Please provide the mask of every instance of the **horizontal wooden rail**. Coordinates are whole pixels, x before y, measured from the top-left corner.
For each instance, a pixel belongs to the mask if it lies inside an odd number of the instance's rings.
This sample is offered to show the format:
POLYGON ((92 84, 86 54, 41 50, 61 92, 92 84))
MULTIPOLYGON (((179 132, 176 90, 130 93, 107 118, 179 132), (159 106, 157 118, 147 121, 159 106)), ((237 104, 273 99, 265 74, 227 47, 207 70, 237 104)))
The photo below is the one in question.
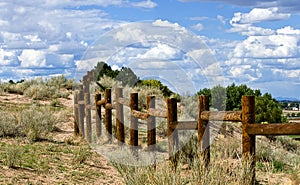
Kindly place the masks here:
POLYGON ((84 105, 82 104, 85 104, 84 100, 80 100, 79 99, 78 104, 84 105))
POLYGON ((241 122, 242 120, 242 112, 240 111, 203 111, 201 114, 201 119, 205 121, 230 121, 241 122))
POLYGON ((118 103, 125 105, 129 107, 130 107, 130 103, 128 99, 119 97, 117 100, 118 103))
POLYGON ((114 109, 114 108, 113 104, 109 103, 106 103, 105 105, 105 109, 111 109, 109 110, 113 109, 114 109))
POLYGON ((147 111, 150 116, 158 117, 165 118, 167 117, 166 111, 164 110, 159 109, 149 108, 147 111))
POLYGON ((98 101, 97 102, 97 106, 101 106, 105 104, 106 103, 106 99, 102 99, 98 101))
POLYGON ((178 121, 177 124, 172 124, 172 128, 174 126, 177 128, 175 129, 182 130, 196 130, 198 129, 198 125, 197 121, 178 121))
POLYGON ((246 128, 246 132, 250 135, 299 135, 300 133, 300 123, 273 123, 269 124, 248 124, 246 128))
POLYGON ((131 113, 134 117, 139 118, 137 119, 147 120, 150 115, 148 113, 140 112, 142 111, 132 110, 131 113))

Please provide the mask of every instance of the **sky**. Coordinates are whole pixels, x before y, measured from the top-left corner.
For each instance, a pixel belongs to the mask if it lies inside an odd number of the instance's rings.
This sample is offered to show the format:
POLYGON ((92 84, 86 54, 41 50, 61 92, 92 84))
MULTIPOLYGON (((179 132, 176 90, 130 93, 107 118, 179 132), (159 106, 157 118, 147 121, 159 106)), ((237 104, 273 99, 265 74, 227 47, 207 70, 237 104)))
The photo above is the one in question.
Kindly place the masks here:
POLYGON ((215 85, 245 84, 252 88, 271 93, 275 97, 292 97, 300 99, 300 2, 296 0, 257 0, 249 1, 227 0, 214 0, 210 1, 200 0, 65 0, 32 0, 23 1, 0 0, 0 81, 28 79, 39 76, 49 77, 63 74, 67 77, 80 79, 82 75, 99 61, 106 61, 116 69, 125 66, 130 67, 142 78, 156 77, 179 92, 194 92, 205 87, 211 87, 215 85))

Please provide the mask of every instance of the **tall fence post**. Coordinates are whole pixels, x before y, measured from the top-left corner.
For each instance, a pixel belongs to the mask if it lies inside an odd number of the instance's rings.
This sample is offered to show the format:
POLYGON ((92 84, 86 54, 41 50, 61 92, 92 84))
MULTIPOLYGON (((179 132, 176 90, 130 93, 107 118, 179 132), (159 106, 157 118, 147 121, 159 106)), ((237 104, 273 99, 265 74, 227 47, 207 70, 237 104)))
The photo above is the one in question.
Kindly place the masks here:
MULTIPOLYGON (((130 131, 130 145, 133 150, 133 154, 137 156, 138 138, 138 119, 132 115, 131 114, 130 131)), ((130 107, 131 111, 136 110, 138 110, 138 93, 131 93, 130 96, 130 107)))
POLYGON ((88 142, 91 142, 91 137, 92 139, 91 132, 92 134, 91 120, 91 116, 90 99, 90 95, 89 93, 85 93, 84 95, 85 107, 85 120, 86 120, 85 124, 86 138, 88 142))
POLYGON ((101 106, 99 106, 98 107, 97 102, 101 100, 101 95, 100 93, 96 93, 95 96, 96 113, 96 135, 98 140, 100 139, 102 131, 102 124, 101 126, 102 119, 101 110, 101 106))
MULTIPOLYGON (((147 144, 148 148, 150 151, 154 151, 155 150, 156 138, 156 126, 155 117, 153 116, 149 116, 147 120, 147 144)), ((147 96, 146 109, 149 110, 151 108, 155 109, 155 96, 147 96)))
POLYGON ((76 136, 80 134, 79 125, 79 112, 78 97, 78 92, 74 92, 73 100, 74 106, 74 135, 76 136))
POLYGON ((116 133, 117 131, 116 136, 119 145, 123 145, 125 142, 125 137, 124 120, 124 113, 123 106, 122 104, 118 102, 119 98, 123 98, 123 89, 121 88, 116 88, 115 95, 116 93, 116 133))
POLYGON ((168 134, 167 132, 168 138, 169 156, 170 162, 171 160, 171 164, 174 168, 177 164, 176 156, 176 152, 178 148, 178 131, 176 128, 177 123, 178 119, 177 114, 177 100, 174 98, 168 98, 167 101, 167 118, 168 134))
POLYGON ((79 88, 78 103, 79 107, 78 111, 79 109, 79 129, 81 133, 80 133, 83 138, 85 137, 84 124, 85 113, 84 96, 83 85, 80 85, 79 88))
POLYGON ((203 111, 209 111, 209 97, 207 96, 198 96, 198 147, 200 150, 200 157, 202 157, 204 161, 205 167, 209 167, 208 166, 210 162, 210 130, 208 121, 205 121, 201 119, 201 115, 203 111))
MULTIPOLYGON (((112 142, 112 110, 109 108, 105 108, 105 122, 106 130, 108 141, 108 142, 112 142)), ((111 89, 105 89, 105 96, 106 104, 111 104, 112 100, 111 102, 111 89)))
MULTIPOLYGON (((242 99, 242 146, 243 160, 246 164, 250 159, 251 164, 250 169, 252 174, 251 175, 251 184, 255 184, 255 135, 250 135, 246 132, 246 128, 248 124, 252 124, 255 123, 255 97, 253 96, 243 96, 242 99)), ((247 183, 247 177, 243 177, 245 182, 243 184, 249 184, 249 182, 247 183)))

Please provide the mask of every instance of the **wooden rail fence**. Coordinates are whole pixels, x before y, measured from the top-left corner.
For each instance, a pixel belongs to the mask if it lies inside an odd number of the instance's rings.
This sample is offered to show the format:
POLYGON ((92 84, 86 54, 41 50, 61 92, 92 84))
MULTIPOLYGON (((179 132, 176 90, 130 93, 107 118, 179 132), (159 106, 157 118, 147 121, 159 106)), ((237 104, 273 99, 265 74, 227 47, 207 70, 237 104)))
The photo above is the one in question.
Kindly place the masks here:
POLYGON ((79 90, 74 95, 74 112, 75 116, 74 133, 83 137, 90 143, 92 139, 92 134, 91 109, 95 110, 96 114, 96 122, 95 130, 97 139, 102 137, 103 125, 105 126, 105 132, 109 142, 113 141, 112 124, 112 110, 115 110, 116 120, 116 131, 115 135, 119 145, 125 145, 124 106, 130 107, 130 125, 129 144, 135 153, 138 147, 138 131, 139 119, 147 121, 147 143, 148 149, 154 151, 156 142, 156 126, 155 117, 166 118, 168 129, 167 133, 168 141, 168 148, 169 158, 172 163, 176 163, 175 154, 179 146, 178 135, 178 130, 198 130, 198 145, 200 153, 205 162, 205 166, 208 166, 210 162, 210 134, 209 121, 223 121, 242 122, 242 147, 243 161, 247 161, 251 158, 251 174, 252 184, 255 184, 255 141, 256 135, 300 135, 300 123, 286 123, 264 124, 255 123, 255 96, 242 96, 242 111, 209 111, 209 96, 198 96, 198 119, 195 121, 178 121, 177 108, 177 100, 172 98, 167 98, 165 110, 156 109, 155 104, 155 96, 148 96, 146 103, 146 111, 138 111, 138 93, 131 93, 129 99, 123 98, 123 88, 116 88, 115 93, 115 103, 113 103, 111 95, 112 95, 111 89, 106 89, 103 99, 100 93, 93 94, 95 100, 92 104, 90 100, 91 95, 89 89, 89 84, 95 80, 93 71, 88 73, 83 78, 82 85, 79 86, 79 90), (104 122, 102 125, 102 112, 104 112, 104 122), (103 107, 106 111, 101 111, 103 107))

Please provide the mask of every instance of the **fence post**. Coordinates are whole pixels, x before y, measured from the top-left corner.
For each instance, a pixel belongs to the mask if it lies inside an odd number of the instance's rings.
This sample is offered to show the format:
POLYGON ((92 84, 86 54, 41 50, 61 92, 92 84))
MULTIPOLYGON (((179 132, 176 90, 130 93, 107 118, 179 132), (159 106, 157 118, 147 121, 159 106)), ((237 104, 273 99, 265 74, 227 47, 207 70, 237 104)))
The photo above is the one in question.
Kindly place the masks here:
MULTIPOLYGON (((255 184, 255 135, 250 135, 246 132, 246 128, 248 124, 252 124, 255 123, 255 97, 253 96, 243 96, 242 99, 242 146, 243 160, 246 164, 250 159, 251 164, 250 168, 251 172, 251 184, 255 184)), ((245 182, 247 177, 245 177, 244 180, 245 182)), ((247 183, 248 184, 250 183, 244 182, 243 184, 247 183)))
MULTIPOLYGON (((149 118, 147 120, 147 144, 148 148, 150 151, 154 151, 155 150, 156 138, 156 126, 155 117, 153 116, 149 116, 149 118)), ((149 110, 150 108, 154 108, 155 110, 155 96, 147 96, 146 109, 149 110)))
POLYGON ((202 157, 204 161, 205 167, 209 167, 208 166, 210 162, 210 131, 209 122, 201 119, 201 113, 204 111, 209 111, 209 97, 207 96, 198 96, 198 149, 200 149, 200 157, 202 157))
POLYGON ((83 138, 85 137, 84 124, 85 112, 84 97, 83 85, 80 85, 79 88, 78 102, 79 106, 79 129, 81 133, 80 133, 83 138))
POLYGON ((171 164, 174 168, 177 164, 177 162, 175 154, 176 154, 176 150, 178 149, 178 131, 175 126, 176 126, 178 120, 177 113, 177 100, 174 98, 168 98, 167 101, 167 115, 168 133, 168 140, 169 154, 169 158, 171 162, 171 164))
MULTIPOLYGON (((131 115, 130 132, 130 146, 132 147, 134 155, 138 156, 137 155, 138 137, 138 119, 132 115, 131 115)), ((130 107, 131 111, 136 110, 138 110, 138 93, 131 93, 130 96, 130 107)))
POLYGON ((117 131, 116 136, 119 145, 123 145, 125 143, 125 139, 124 122, 124 114, 123 105, 120 103, 118 101, 119 98, 123 98, 123 89, 121 88, 116 88, 115 95, 116 93, 116 133, 117 131))
POLYGON ((79 125, 79 112, 78 97, 78 92, 74 92, 73 100, 74 106, 74 135, 77 136, 80 134, 79 125))
MULTIPOLYGON (((105 108, 105 122, 106 130, 108 141, 108 142, 112 142, 112 110, 107 108, 105 108)), ((111 89, 105 89, 105 96, 106 104, 111 104, 111 89)))
POLYGON ((82 83, 83 85, 83 89, 84 93, 89 93, 89 79, 87 75, 86 75, 84 76, 83 77, 82 83))
POLYGON ((85 114, 86 114, 85 116, 86 120, 85 124, 86 136, 88 142, 91 142, 92 134, 91 135, 92 131, 91 122, 91 117, 90 100, 90 94, 88 93, 84 93, 85 110, 85 114))
POLYGON ((102 117, 101 112, 101 106, 99 106, 98 107, 97 102, 101 100, 101 95, 100 93, 96 93, 95 96, 96 113, 96 133, 97 139, 100 139, 102 131, 102 127, 101 122, 102 120, 101 115, 102 117))

